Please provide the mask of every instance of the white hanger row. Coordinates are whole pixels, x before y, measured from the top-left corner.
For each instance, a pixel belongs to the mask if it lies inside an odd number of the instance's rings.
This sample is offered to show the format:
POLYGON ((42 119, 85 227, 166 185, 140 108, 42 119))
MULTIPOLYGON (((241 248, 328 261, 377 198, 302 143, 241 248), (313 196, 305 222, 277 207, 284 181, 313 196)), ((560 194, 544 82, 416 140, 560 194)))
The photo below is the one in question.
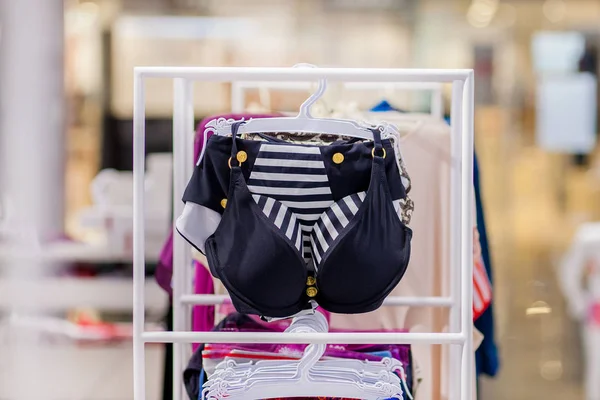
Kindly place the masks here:
MULTIPOLYGON (((258 399, 278 397, 314 397, 319 396, 368 399, 402 398, 404 392, 410 397, 405 381, 394 373, 399 370, 404 377, 404 370, 400 361, 390 358, 385 358, 377 362, 362 361, 353 359, 321 359, 326 349, 326 344, 308 346, 302 358, 296 361, 282 360, 265 360, 240 363, 230 359, 221 362, 203 387, 202 398, 213 400, 220 399, 237 400, 258 399)), ((285 332, 328 332, 328 325, 326 319, 320 312, 310 315, 298 316, 285 332)))
MULTIPOLYGON (((394 126, 387 124, 383 124, 379 126, 374 126, 364 122, 360 123, 349 119, 313 118, 310 112, 311 108, 321 97, 325 91, 327 86, 326 79, 319 80, 318 90, 307 99, 300 107, 298 115, 294 117, 251 118, 244 123, 238 130, 239 134, 250 133, 272 133, 285 132, 308 133, 319 133, 353 137, 370 140, 373 140, 373 134, 371 129, 375 128, 379 129, 383 133, 395 130, 394 126)), ((234 123, 244 121, 220 118, 209 122, 206 126, 205 135, 209 130, 218 135, 225 136, 231 135, 231 127, 234 123)))
MULTIPOLYGON (((239 133, 275 133, 279 132, 318 133, 338 135, 373 140, 373 134, 371 130, 375 127, 366 123, 359 123, 355 121, 347 119, 317 118, 312 117, 311 112, 311 108, 323 95, 327 88, 327 79, 320 79, 317 90, 307 100, 303 102, 296 117, 252 118, 239 128, 239 133)), ((207 124, 207 130, 211 130, 218 135, 231 135, 231 125, 238 121, 230 120, 218 119, 207 124)), ((316 68, 316 66, 309 64, 298 64, 293 67, 303 67, 316 68)), ((378 127, 383 133, 386 129, 395 129, 391 126, 382 125, 378 127)))

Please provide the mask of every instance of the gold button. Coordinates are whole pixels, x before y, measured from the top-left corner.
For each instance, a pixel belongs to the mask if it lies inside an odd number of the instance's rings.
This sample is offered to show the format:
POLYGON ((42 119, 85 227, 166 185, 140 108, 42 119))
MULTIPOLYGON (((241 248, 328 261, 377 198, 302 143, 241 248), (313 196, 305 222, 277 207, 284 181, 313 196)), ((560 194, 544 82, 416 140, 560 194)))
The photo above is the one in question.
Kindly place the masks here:
POLYGON ((224 208, 226 208, 227 203, 227 199, 222 199, 220 203, 220 205, 224 208))
POLYGON ((236 159, 241 163, 245 162, 247 159, 247 153, 244 151, 239 151, 236 155, 236 159))
POLYGON ((311 286, 315 285, 316 281, 316 280, 313 276, 309 276, 307 279, 306 285, 311 286))
POLYGON ((309 295, 307 296, 312 298, 315 297, 317 295, 318 291, 315 287, 309 287, 306 290, 306 294, 309 295))
POLYGON ((344 160, 344 155, 341 153, 335 153, 332 158, 334 163, 339 164, 341 164, 344 160))

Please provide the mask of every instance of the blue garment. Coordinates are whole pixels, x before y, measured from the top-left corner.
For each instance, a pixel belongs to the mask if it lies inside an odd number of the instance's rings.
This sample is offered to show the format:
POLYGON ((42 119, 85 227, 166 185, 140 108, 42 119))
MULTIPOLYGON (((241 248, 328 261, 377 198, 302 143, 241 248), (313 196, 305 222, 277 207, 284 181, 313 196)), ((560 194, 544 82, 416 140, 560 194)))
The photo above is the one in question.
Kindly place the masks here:
POLYGON ((406 111, 397 108, 392 105, 386 100, 382 100, 377 104, 370 109, 371 112, 383 112, 394 111, 403 113, 406 111))
POLYGON ((384 357, 392 357, 392 355, 390 351, 377 351, 375 352, 369 352, 365 354, 367 354, 375 356, 384 357))
MULTIPOLYGON (((485 336, 475 355, 476 367, 476 371, 477 375, 484 374, 493 377, 497 375, 500 365, 498 350, 495 340, 494 318, 493 311, 493 299, 492 303, 480 317, 475 321, 474 326, 485 336)), ((476 154, 474 154, 473 173, 477 219, 477 224, 482 254, 482 258, 493 290, 493 280, 492 265, 486 228, 482 201, 480 179, 478 160, 476 154)), ((447 116, 443 119, 450 125, 450 117, 447 116)))
POLYGON ((202 369, 200 372, 198 384, 199 391, 198 396, 198 400, 205 400, 203 397, 203 391, 202 389, 205 382, 206 384, 205 371, 202 369))
MULTIPOLYGON (((476 361, 476 368, 477 374, 484 374, 494 377, 499 369, 499 359, 497 346, 495 342, 494 331, 493 302, 484 313, 475 321, 474 326, 485 336, 475 355, 476 361)), ((476 155, 474 155, 474 183, 477 219, 477 224, 482 253, 482 258, 488 275, 493 288, 493 281, 492 266, 486 229, 481 194, 479 168, 476 155)))

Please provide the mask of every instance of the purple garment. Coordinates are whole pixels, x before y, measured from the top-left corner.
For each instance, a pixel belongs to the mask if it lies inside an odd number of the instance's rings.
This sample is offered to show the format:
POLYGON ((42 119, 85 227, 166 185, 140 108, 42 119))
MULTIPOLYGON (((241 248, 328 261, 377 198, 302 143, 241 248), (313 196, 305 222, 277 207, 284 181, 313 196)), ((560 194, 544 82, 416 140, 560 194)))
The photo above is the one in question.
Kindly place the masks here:
MULTIPOLYGON (((390 352, 393 357, 401 361, 406 365, 410 363, 410 345, 366 344, 332 344, 327 346, 325 355, 342 358, 354 358, 375 361, 379 360, 383 357, 364 354, 385 351, 390 352)), ((285 320, 269 323, 254 319, 249 316, 235 312, 229 315, 215 328, 219 331, 236 332, 283 332, 290 324, 291 320, 285 320)), ((235 350, 242 350, 286 354, 303 354, 307 346, 306 344, 283 344, 251 343, 237 344, 210 344, 210 349, 225 352, 235 350)), ((388 330, 352 330, 352 332, 408 332, 404 329, 388 330)), ((329 332, 350 332, 343 329, 330 329, 329 332)))
POLYGON ((171 297, 172 293, 172 289, 171 285, 172 273, 173 247, 173 235, 172 228, 159 256, 159 261, 155 273, 155 278, 160 287, 164 289, 171 297))
MULTIPOLYGON (((410 348, 406 345, 377 345, 365 346, 360 351, 353 349, 352 345, 327 345, 323 356, 344 359, 353 359, 376 362, 381 361, 384 357, 380 355, 376 355, 371 353, 384 352, 388 353, 391 357, 399 360, 405 365, 409 365, 409 356, 410 348)), ((306 345, 274 344, 208 344, 204 346, 204 351, 213 353, 202 356, 205 358, 222 359, 226 357, 232 357, 232 352, 238 351, 257 352, 255 359, 261 359, 261 354, 266 353, 278 354, 284 356, 293 356, 301 358, 307 346, 306 345)))
MULTIPOLYGON (((155 274, 156 282, 170 295, 172 295, 172 288, 171 284, 173 269, 173 232, 171 231, 161 251, 155 274)), ((267 118, 278 116, 278 114, 225 114, 213 116, 203 119, 197 127, 194 146, 194 160, 197 160, 202 150, 204 140, 204 131, 208 122, 218 118, 234 119, 238 120, 242 118, 267 118)), ((214 307, 210 306, 197 306, 193 307, 192 322, 193 331, 210 331, 214 326, 214 307)), ((196 294, 210 294, 214 293, 213 281, 208 269, 199 262, 195 261, 195 285, 194 289, 196 294)), ((206 139, 208 140, 213 133, 209 133, 206 139)))

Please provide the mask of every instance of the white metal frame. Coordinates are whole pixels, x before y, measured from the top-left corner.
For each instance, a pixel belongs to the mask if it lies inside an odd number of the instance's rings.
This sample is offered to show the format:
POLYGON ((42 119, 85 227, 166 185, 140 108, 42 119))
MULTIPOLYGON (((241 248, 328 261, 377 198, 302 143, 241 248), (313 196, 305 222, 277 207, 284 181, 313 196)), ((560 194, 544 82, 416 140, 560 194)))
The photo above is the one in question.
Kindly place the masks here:
MULTIPOLYGON (((444 110, 442 84, 438 82, 352 82, 344 82, 344 89, 349 90, 379 90, 388 89, 406 91, 424 91, 431 92, 431 98, 430 113, 433 117, 441 119, 444 117, 444 110)), ((295 91, 306 91, 311 89, 311 82, 290 82, 268 81, 263 82, 253 81, 231 82, 231 109, 233 113, 242 113, 245 109, 245 91, 253 89, 265 89, 295 91)))
POLYGON ((145 400, 145 343, 174 343, 174 400, 182 400, 182 370, 184 366, 186 349, 183 343, 358 343, 453 344, 450 355, 450 399, 472 399, 473 368, 472 317, 473 232, 472 209, 474 91, 472 70, 402 69, 282 68, 183 67, 137 67, 134 71, 134 172, 134 335, 133 339, 134 371, 134 400, 145 400), (189 332, 191 304, 219 304, 225 299, 221 296, 193 296, 191 288, 191 253, 180 235, 174 235, 173 295, 174 327, 172 332, 144 332, 144 275, 145 263, 144 222, 145 121, 145 80, 151 78, 174 78, 174 111, 173 122, 174 160, 174 216, 178 216, 184 208, 180 198, 194 166, 192 158, 194 129, 192 89, 194 81, 215 82, 257 81, 286 82, 315 82, 322 78, 332 82, 379 83, 452 83, 452 104, 451 149, 454 166, 451 171, 450 297, 411 298, 393 297, 387 300, 394 305, 429 306, 450 306, 449 333, 315 333, 189 332))

